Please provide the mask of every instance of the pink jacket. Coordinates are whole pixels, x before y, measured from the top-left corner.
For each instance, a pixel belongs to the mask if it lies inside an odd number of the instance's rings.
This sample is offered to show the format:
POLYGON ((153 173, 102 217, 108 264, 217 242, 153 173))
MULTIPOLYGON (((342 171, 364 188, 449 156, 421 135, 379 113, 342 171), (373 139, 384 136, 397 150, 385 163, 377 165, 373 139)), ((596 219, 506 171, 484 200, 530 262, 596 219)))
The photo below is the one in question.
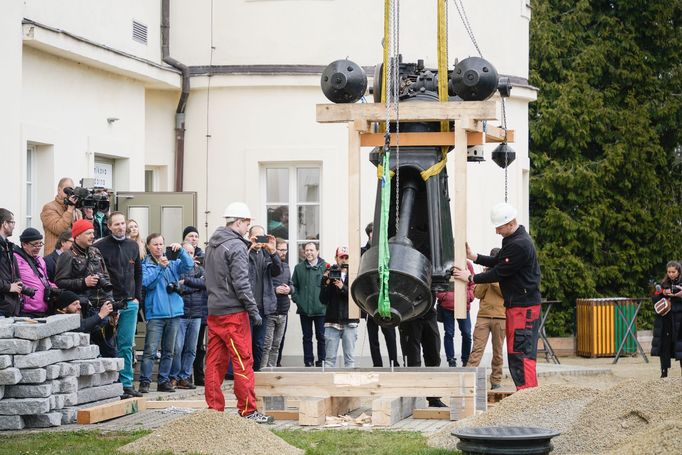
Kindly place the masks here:
MULTIPOLYGON (((454 311, 454 291, 438 292, 437 294, 437 298, 441 307, 446 310, 450 311, 454 311)), ((467 285, 467 312, 469 312, 471 303, 474 299, 474 289, 475 285, 470 282, 467 285)), ((471 261, 467 261, 467 268, 473 276, 474 272, 473 264, 471 261)))
MULTIPOLYGON (((31 267, 21 255, 14 253, 18 264, 20 277, 24 287, 28 286, 37 290, 33 297, 29 297, 25 295, 21 294, 22 304, 22 312, 27 313, 42 313, 47 312, 48 308, 44 298, 44 289, 45 287, 39 277, 33 271, 31 267)), ((48 280, 46 266, 44 258, 39 256, 35 258, 38 266, 38 269, 42 274, 44 278, 53 288, 57 286, 48 280)))

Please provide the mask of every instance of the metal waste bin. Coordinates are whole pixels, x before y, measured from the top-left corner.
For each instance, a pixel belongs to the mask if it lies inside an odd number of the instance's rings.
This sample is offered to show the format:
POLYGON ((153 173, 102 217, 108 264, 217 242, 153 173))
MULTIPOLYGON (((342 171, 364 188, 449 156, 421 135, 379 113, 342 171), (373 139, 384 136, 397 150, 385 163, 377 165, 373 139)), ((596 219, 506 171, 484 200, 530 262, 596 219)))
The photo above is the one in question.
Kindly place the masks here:
MULTIPOLYGON (((607 298, 577 299, 576 303, 577 321, 577 335, 576 339, 577 355, 584 357, 614 357, 621 341, 625 335, 627 325, 619 315, 619 310, 629 322, 635 314, 637 303, 637 299, 618 297, 607 298)), ((634 340, 628 339, 621 354, 636 354, 636 344, 634 340)), ((636 323, 634 329, 636 334, 636 323)))

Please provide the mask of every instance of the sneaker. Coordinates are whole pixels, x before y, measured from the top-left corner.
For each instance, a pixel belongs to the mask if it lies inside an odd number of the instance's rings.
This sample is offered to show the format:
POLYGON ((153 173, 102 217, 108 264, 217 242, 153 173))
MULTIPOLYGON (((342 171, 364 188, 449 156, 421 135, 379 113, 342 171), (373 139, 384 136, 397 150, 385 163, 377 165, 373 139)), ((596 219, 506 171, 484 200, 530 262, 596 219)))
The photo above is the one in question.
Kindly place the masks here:
POLYGON ((172 393, 176 391, 172 384, 168 381, 158 385, 157 388, 157 392, 165 392, 172 393))
POLYGON ((258 423, 265 423, 267 424, 274 423, 274 417, 263 414, 258 411, 254 411, 254 412, 246 416, 242 416, 246 419, 254 421, 258 423))
POLYGON ((497 383, 496 384, 492 384, 491 386, 491 390, 501 389, 500 388, 502 387, 501 384, 497 383))
POLYGON ((180 379, 177 383, 176 388, 181 389, 196 389, 196 386, 189 381, 185 379, 180 379))
POLYGON ((448 366, 451 367, 457 367, 457 363, 456 359, 451 359, 449 360, 448 361, 448 366))
POLYGON ((125 387, 124 386, 123 391, 125 395, 129 395, 131 397, 142 397, 142 393, 138 391, 135 391, 133 387, 125 387))
POLYGON ((150 384, 145 382, 141 383, 140 384, 139 389, 139 393, 144 394, 149 393, 149 388, 150 384))

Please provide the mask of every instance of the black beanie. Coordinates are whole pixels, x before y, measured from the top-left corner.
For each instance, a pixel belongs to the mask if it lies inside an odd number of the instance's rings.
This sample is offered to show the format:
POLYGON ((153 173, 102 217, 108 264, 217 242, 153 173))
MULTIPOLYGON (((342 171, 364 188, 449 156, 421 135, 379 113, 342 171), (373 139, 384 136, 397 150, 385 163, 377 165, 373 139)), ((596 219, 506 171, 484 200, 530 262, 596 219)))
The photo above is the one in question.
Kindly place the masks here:
POLYGON ((37 240, 43 239, 43 235, 35 228, 29 227, 24 230, 20 236, 20 241, 23 243, 28 243, 37 240))
POLYGON ((184 240, 189 233, 193 232, 199 234, 199 233, 196 227, 192 226, 188 226, 184 229, 182 238, 183 242, 184 240))
POLYGON ((67 307, 75 301, 80 299, 78 295, 73 292, 69 290, 62 290, 59 296, 56 301, 55 306, 55 310, 62 309, 67 307))

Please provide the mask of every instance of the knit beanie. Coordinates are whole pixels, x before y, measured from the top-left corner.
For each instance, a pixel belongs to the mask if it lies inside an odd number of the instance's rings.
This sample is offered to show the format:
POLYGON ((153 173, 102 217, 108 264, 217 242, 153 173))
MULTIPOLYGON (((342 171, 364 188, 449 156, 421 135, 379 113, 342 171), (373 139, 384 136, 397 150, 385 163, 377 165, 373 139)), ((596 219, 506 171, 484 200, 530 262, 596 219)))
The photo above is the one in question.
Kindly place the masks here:
POLYGON ((69 290, 62 290, 60 294, 55 303, 55 310, 59 309, 63 309, 67 307, 75 301, 80 299, 78 295, 73 292, 69 290))
POLYGON ((21 243, 28 243, 37 240, 43 239, 43 235, 35 228, 29 227, 24 230, 20 236, 21 243))
POLYGON ((184 229, 183 233, 182 238, 184 242, 184 240, 188 234, 193 232, 199 234, 197 228, 193 226, 188 226, 184 229))
POLYGON ((93 223, 88 220, 81 219, 75 222, 72 227, 72 235, 74 239, 86 231, 94 228, 93 223))

